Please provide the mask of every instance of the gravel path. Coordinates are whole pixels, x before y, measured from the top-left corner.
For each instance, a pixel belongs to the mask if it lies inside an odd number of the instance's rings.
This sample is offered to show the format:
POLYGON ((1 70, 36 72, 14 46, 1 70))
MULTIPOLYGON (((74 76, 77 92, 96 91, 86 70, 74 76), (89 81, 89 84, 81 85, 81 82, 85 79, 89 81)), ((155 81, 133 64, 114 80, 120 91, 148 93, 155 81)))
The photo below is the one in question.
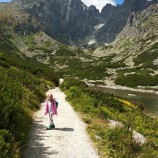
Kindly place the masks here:
POLYGON ((54 97, 59 103, 58 112, 58 116, 54 116, 54 120, 56 128, 52 130, 46 130, 45 126, 49 125, 49 120, 48 115, 44 117, 45 108, 45 104, 43 103, 40 110, 36 113, 35 120, 33 126, 32 132, 30 134, 30 139, 28 142, 28 148, 26 152, 24 154, 24 158, 98 158, 98 156, 92 145, 90 140, 86 132, 86 125, 82 122, 78 116, 74 111, 67 101, 65 101, 65 96, 63 92, 61 92, 57 87, 56 89, 50 90, 46 93, 52 93, 54 97))

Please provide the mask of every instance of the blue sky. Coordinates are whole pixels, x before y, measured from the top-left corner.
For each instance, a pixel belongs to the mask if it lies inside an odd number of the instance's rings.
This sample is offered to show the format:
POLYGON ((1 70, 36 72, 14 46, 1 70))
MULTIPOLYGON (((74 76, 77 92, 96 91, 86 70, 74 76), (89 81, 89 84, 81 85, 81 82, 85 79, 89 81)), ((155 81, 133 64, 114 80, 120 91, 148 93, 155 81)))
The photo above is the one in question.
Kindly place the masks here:
MULTIPOLYGON (((83 1, 87 6, 94 5, 95 5, 98 10, 99 8, 100 12, 104 6, 108 3, 109 3, 113 4, 111 5, 122 4, 124 0, 80 0, 83 1)), ((9 2, 12 0, 0 0, 0 2, 9 2)))
POLYGON ((101 11, 104 6, 108 3, 113 4, 111 5, 123 4, 121 3, 125 0, 80 0, 88 6, 92 5, 97 6, 95 7, 101 11))
MULTIPOLYGON (((115 0, 117 4, 123 4, 121 3, 125 0, 115 0)), ((10 0, 0 0, 0 2, 8 2, 12 0, 10 0)))
POLYGON ((10 2, 12 0, 0 0, 0 2, 10 2))
POLYGON ((117 4, 122 4, 124 0, 115 0, 117 4))
MULTIPOLYGON (((124 0, 115 0, 117 4, 122 4, 124 0)), ((10 2, 12 0, 0 0, 0 2, 10 2)))

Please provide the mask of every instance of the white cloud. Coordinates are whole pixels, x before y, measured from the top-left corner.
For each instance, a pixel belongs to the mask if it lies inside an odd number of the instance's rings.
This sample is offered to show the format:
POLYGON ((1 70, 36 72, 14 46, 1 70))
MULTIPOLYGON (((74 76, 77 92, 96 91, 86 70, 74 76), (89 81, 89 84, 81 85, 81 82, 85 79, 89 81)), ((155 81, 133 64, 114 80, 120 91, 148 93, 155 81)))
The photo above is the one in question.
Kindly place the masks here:
POLYGON ((113 4, 111 5, 116 5, 115 0, 80 0, 89 7, 91 5, 97 6, 95 7, 101 11, 102 8, 108 3, 113 4))

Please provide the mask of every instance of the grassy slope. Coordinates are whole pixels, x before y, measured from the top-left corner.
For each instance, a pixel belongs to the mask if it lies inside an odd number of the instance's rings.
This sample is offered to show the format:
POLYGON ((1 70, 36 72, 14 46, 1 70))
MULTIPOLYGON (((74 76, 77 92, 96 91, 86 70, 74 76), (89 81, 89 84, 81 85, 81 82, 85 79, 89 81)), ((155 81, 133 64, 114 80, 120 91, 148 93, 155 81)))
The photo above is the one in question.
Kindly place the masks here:
POLYGON ((0 36, 1 40, 0 45, 0 92, 1 90, 0 97, 0 115, 1 119, 0 124, 0 158, 17 158, 21 157, 21 150, 25 148, 26 142, 28 138, 28 133, 29 133, 32 121, 32 115, 33 111, 39 109, 39 104, 44 98, 45 91, 50 87, 58 85, 58 80, 57 75, 54 74, 54 70, 45 65, 38 62, 21 54, 17 47, 13 43, 8 35, 3 33, 4 32, 1 28, 0 32, 0 36))

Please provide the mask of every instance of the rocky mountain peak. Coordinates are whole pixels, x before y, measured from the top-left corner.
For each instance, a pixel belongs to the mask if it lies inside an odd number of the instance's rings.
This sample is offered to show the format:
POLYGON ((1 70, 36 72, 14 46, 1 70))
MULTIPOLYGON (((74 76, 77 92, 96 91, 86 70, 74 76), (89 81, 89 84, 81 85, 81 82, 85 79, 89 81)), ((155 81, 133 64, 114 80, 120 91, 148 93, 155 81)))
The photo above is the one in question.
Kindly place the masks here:
POLYGON ((87 41, 88 37, 93 37, 97 43, 103 44, 110 43, 115 40, 116 36, 120 33, 126 24, 129 17, 133 11, 141 11, 148 7, 149 5, 154 3, 158 3, 158 0, 125 0, 123 4, 115 6, 108 4, 102 9, 101 13, 99 13, 99 10, 94 6, 87 7, 81 0, 33 0, 35 1, 29 0, 14 0, 15 3, 20 3, 23 8, 31 15, 35 17, 41 24, 44 29, 45 33, 54 38, 58 40, 67 44, 78 45, 84 40, 84 43, 89 42, 87 41), (95 26, 100 24, 104 27, 100 27, 96 32, 95 26))
POLYGON ((157 4, 153 4, 144 10, 140 12, 140 11, 133 12, 128 19, 126 26, 123 29, 117 38, 119 39, 125 37, 130 38, 134 38, 138 40, 142 38, 144 38, 148 36, 153 36, 158 35, 158 30, 157 28, 158 24, 157 20, 158 16, 158 9, 157 4))
POLYGON ((32 15, 33 15, 44 25, 45 31, 48 34, 52 37, 55 38, 60 41, 69 44, 74 44, 79 41, 78 40, 82 39, 86 36, 92 31, 94 26, 98 23, 96 18, 99 14, 99 12, 94 5, 88 8, 81 0, 33 0, 35 1, 29 0, 16 0, 16 2, 21 2, 24 8, 32 15))
POLYGON ((158 1, 154 0, 149 1, 147 0, 125 0, 123 4, 121 5, 117 5, 116 7, 109 4, 107 5, 102 9, 101 16, 104 20, 104 25, 95 35, 95 39, 97 39, 97 42, 100 43, 104 44, 106 43, 110 43, 115 40, 116 36, 120 33, 126 24, 129 17, 133 11, 141 11, 148 7, 150 5, 156 3, 158 3, 158 1))

